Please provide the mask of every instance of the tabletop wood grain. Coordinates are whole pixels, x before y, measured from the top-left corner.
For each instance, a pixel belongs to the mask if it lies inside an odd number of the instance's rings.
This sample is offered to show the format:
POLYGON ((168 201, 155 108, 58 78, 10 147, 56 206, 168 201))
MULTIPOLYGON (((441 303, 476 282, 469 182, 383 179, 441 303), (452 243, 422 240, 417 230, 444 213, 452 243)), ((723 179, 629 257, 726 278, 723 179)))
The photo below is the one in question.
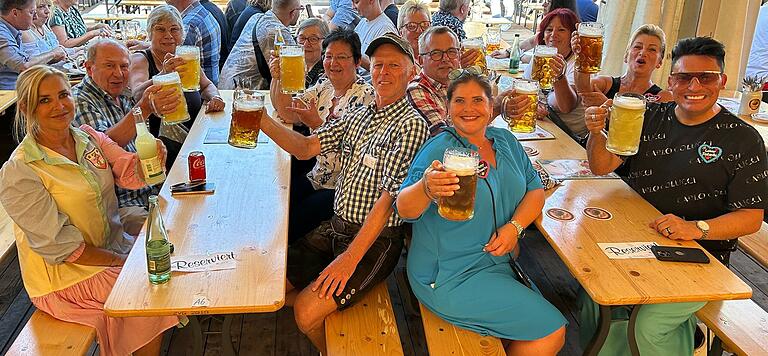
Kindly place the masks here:
MULTIPOLYGON (((596 303, 604 305, 625 305, 736 299, 746 299, 752 296, 751 288, 708 253, 711 263, 707 264, 664 262, 653 259, 609 259, 596 243, 607 242, 653 242, 667 246, 699 247, 698 243, 691 241, 681 242, 667 239, 648 226, 649 222, 662 214, 620 179, 594 179, 590 180, 567 180, 562 185, 547 192, 544 212, 551 208, 561 208, 570 211, 576 218, 565 222, 552 219, 544 213, 534 222, 574 276, 596 303), (582 211, 587 207, 598 207, 609 211, 614 216, 609 220, 596 220, 586 216, 582 211)), ((539 121, 540 126, 557 136, 557 140, 523 141, 522 145, 532 147, 540 152, 531 159, 586 159, 586 152, 555 125, 548 121, 539 121)))
MULTIPOLYGON (((284 305, 290 163, 290 156, 272 142, 261 143, 254 149, 239 149, 225 144, 204 144, 203 139, 210 128, 229 128, 232 105, 232 91, 221 91, 227 105, 225 112, 212 114, 200 113, 159 195, 162 214, 171 241, 175 247, 175 257, 229 251, 234 251, 237 257, 236 269, 183 274, 174 272, 171 281, 161 286, 152 286, 148 280, 143 231, 140 235, 105 305, 105 311, 110 315, 119 317, 182 314, 219 314, 261 312, 271 312, 279 309, 284 305), (169 191, 170 184, 188 180, 187 160, 188 152, 198 150, 205 153, 208 181, 215 184, 215 194, 172 197, 169 191), (207 299, 209 305, 200 307, 192 306, 196 299, 207 299)), ((266 137, 263 133, 259 135, 262 141, 266 137)))

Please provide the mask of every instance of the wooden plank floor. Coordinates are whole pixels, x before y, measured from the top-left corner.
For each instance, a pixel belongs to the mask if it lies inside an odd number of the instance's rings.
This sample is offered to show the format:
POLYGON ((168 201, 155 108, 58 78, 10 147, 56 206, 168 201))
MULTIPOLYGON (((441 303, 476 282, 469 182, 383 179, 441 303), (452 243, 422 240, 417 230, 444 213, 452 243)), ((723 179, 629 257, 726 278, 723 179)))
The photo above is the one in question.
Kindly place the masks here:
MULTIPOLYGON (((523 252, 520 258, 523 267, 549 301, 563 312, 569 322, 566 345, 560 355, 580 355, 581 350, 578 344, 578 312, 577 295, 579 286, 551 248, 539 233, 529 233, 528 238, 523 241, 523 252)), ((234 317, 232 338, 236 349, 241 355, 292 356, 319 355, 307 339, 296 329, 291 308, 285 308, 275 313, 238 315, 234 317)), ((5 352, 34 310, 21 282, 18 261, 15 248, 0 262, 0 351, 5 352)), ((420 317, 410 312, 404 302, 405 292, 399 289, 394 273, 388 280, 389 291, 391 295, 405 355, 428 355, 420 317)), ((753 300, 768 311, 768 270, 740 251, 732 254, 732 269, 754 289, 753 300)), ((166 332, 163 348, 163 355, 187 355, 191 353, 191 336, 188 328, 166 332)), ((202 328, 207 331, 205 343, 205 356, 221 355, 221 335, 215 332, 221 329, 222 318, 209 318, 201 321, 202 328)), ((99 355, 95 346, 90 354, 99 355)), ((402 269, 404 258, 397 269, 402 269)))

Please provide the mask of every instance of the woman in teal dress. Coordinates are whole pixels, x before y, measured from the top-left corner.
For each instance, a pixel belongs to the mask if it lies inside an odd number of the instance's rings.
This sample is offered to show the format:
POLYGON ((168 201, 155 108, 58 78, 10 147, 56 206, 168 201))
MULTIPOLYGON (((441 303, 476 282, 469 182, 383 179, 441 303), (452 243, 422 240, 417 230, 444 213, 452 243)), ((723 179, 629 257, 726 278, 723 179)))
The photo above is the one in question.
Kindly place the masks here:
POLYGON ((520 232, 540 214, 544 203, 544 194, 540 179, 520 145, 508 130, 486 127, 491 119, 491 89, 486 79, 464 71, 448 87, 448 111, 454 125, 425 143, 415 158, 396 202, 398 214, 413 223, 413 239, 410 246, 407 267, 410 284, 418 300, 432 312, 451 323, 476 332, 501 338, 509 355, 555 355, 564 344, 566 321, 562 314, 536 291, 527 287, 516 278, 509 261, 518 250, 517 244, 520 232), (446 148, 466 147, 479 152, 482 167, 487 167, 487 176, 478 179, 474 215, 470 220, 458 222, 444 219, 437 212, 436 198, 453 195, 458 188, 456 174, 444 171, 441 161, 446 148))

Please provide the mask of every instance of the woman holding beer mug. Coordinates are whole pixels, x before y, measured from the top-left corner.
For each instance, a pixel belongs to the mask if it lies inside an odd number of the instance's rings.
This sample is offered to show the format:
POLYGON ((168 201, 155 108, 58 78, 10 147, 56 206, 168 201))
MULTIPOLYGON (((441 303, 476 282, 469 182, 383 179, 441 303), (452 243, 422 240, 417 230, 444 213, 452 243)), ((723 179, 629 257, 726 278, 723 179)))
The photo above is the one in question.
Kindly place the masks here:
MULTIPOLYGON (((291 122, 302 122, 311 131, 342 117, 349 111, 372 104, 374 97, 374 88, 356 73, 361 61, 361 44, 358 36, 354 31, 338 29, 327 36, 322 44, 324 56, 322 62, 327 79, 323 79, 317 84, 309 88, 293 102, 276 100, 277 95, 272 95, 273 104, 281 119, 291 122)), ((292 160, 291 185, 291 198, 289 220, 289 241, 294 241, 307 233, 332 216, 334 191, 341 166, 340 157, 334 152, 316 156, 316 162, 292 160), (301 213, 312 210, 312 214, 301 213)), ((279 61, 276 57, 272 59, 270 67, 274 82, 280 76, 279 61)))
POLYGON ((460 327, 501 338, 509 355, 556 355, 565 342, 565 317, 536 291, 517 278, 510 263, 519 249, 518 242, 524 230, 541 212, 544 202, 544 193, 540 179, 521 146, 509 131, 488 126, 492 116, 491 87, 485 78, 467 71, 457 70, 447 91, 448 111, 454 125, 426 142, 414 159, 396 201, 397 213, 413 223, 413 235, 407 263, 408 277, 414 293, 423 305, 442 318, 460 327), (440 207, 446 199, 463 195, 461 191, 474 190, 476 185, 475 194, 467 198, 470 220, 454 221, 441 216, 440 207), (450 165, 449 152, 472 150, 479 156, 480 164, 469 168, 474 179, 462 179, 450 165))
MULTIPOLYGON (((37 65, 21 73, 16 83, 18 98, 16 118, 14 123, 15 133, 24 138, 0 171, 0 202, 14 223, 16 243, 24 286, 33 304, 40 310, 58 319, 95 328, 102 355, 159 355, 163 332, 179 323, 177 317, 113 318, 104 314, 103 307, 136 238, 125 233, 119 218, 115 184, 130 189, 145 187, 137 153, 127 152, 106 135, 85 124, 77 128, 71 126, 76 111, 67 75, 50 67, 37 65)), ((158 153, 162 160, 165 156, 162 144, 158 142, 158 153)))
MULTIPOLYGON (((585 107, 602 105, 608 99, 612 99, 616 93, 632 93, 645 95, 649 101, 654 101, 664 102, 673 100, 670 92, 662 89, 654 83, 651 78, 654 71, 661 67, 666 48, 666 40, 664 31, 658 26, 651 24, 644 24, 634 31, 628 44, 624 57, 624 62, 628 64, 627 71, 622 77, 613 77, 604 75, 594 76, 590 78, 590 74, 575 70, 576 89, 585 107)), ((581 39, 578 32, 573 32, 571 40, 571 45, 575 54, 580 57, 582 51, 580 43, 581 39)))
MULTIPOLYGON (((176 47, 183 43, 184 35, 184 28, 179 11, 170 5, 161 5, 154 8, 147 18, 148 37, 150 44, 150 49, 136 52, 131 56, 131 72, 130 83, 133 90, 134 97, 141 97, 142 92, 152 83, 151 76, 172 72, 185 63, 184 59, 175 55, 176 47)), ((218 112, 224 109, 225 103, 219 95, 218 90, 201 69, 199 73, 200 79, 200 92, 185 92, 185 97, 189 114, 192 120, 184 124, 190 128, 202 106, 203 101, 207 102, 205 112, 218 112)))
MULTIPOLYGON (((148 38, 150 42, 150 48, 132 54, 129 81, 135 99, 141 98, 146 88, 152 85, 152 76, 172 72, 187 62, 175 54, 176 49, 184 40, 184 28, 180 14, 177 9, 169 5, 159 5, 152 10, 147 18, 148 38)), ((191 127, 202 106, 203 101, 207 101, 205 112, 218 112, 224 109, 225 104, 214 84, 208 79, 203 70, 199 70, 199 91, 184 92, 184 96, 187 106, 187 110, 192 120, 183 123, 187 128, 191 127)), ((183 140, 183 135, 168 135, 175 137, 171 138, 161 137, 168 147, 170 156, 169 165, 174 161, 183 140)), ((154 115, 149 118, 149 130, 156 137, 160 137, 160 119, 154 115)))

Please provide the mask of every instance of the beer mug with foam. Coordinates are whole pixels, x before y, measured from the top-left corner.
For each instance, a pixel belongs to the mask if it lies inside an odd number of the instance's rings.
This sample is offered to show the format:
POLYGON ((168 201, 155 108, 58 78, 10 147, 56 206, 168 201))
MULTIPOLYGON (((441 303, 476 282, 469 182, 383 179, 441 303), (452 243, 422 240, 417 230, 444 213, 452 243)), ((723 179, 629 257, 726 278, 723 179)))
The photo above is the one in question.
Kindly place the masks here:
POLYGON ((603 42, 604 24, 595 22, 583 22, 578 25, 579 43, 581 51, 576 60, 575 67, 576 70, 583 73, 598 73, 601 69, 603 42))
POLYGON ((201 68, 200 55, 200 48, 196 46, 177 46, 175 54, 185 60, 184 64, 177 67, 176 70, 180 75, 182 87, 185 92, 192 92, 200 90, 200 72, 201 68))
POLYGON ((179 73, 175 72, 164 74, 156 75, 152 78, 153 84, 162 86, 161 91, 170 88, 177 92, 179 103, 174 112, 163 115, 160 114, 152 99, 152 95, 150 95, 150 102, 156 115, 161 116, 163 124, 168 125, 183 123, 191 119, 187 108, 187 104, 182 92, 181 83, 179 73))
POLYGON ((513 86, 516 97, 520 96, 524 96, 529 100, 523 112, 519 117, 515 118, 507 114, 507 103, 510 97, 505 97, 502 103, 502 117, 508 124, 511 131, 519 133, 529 133, 534 131, 536 127, 537 111, 538 101, 539 83, 531 80, 515 79, 513 86))
POLYGON ((534 80, 539 82, 540 89, 544 90, 548 90, 553 88, 554 79, 561 73, 554 73, 552 67, 552 63, 557 53, 557 48, 543 45, 537 45, 534 50, 534 55, 532 67, 532 73, 531 78, 534 80))
POLYGON ((478 37, 476 38, 468 38, 461 41, 462 49, 462 53, 468 52, 470 50, 475 49, 479 50, 481 55, 469 66, 474 66, 478 68, 482 73, 487 73, 487 65, 484 48, 484 42, 482 37, 478 37))
POLYGON ((488 27, 486 31, 485 51, 489 54, 501 48, 501 32, 500 28, 496 27, 488 27))
POLYGON ((644 96, 632 93, 617 93, 614 98, 611 110, 609 130, 606 145, 606 149, 615 154, 624 156, 635 155, 638 151, 639 145, 646 107, 646 100, 644 96))
POLYGON ((446 171, 455 173, 459 179, 459 189, 455 191, 453 196, 445 197, 440 197, 438 201, 438 213, 445 219, 456 221, 463 221, 471 219, 474 215, 475 196, 477 183, 477 169, 479 161, 479 153, 467 148, 447 148, 444 154, 443 165, 446 171))
POLYGON ((262 115, 264 114, 264 95, 253 90, 249 89, 236 89, 234 96, 234 103, 228 141, 231 146, 242 148, 256 148, 258 137, 262 115))
POLYGON ((280 77, 283 94, 302 94, 305 90, 305 66, 304 49, 300 46, 282 46, 280 54, 280 77))

